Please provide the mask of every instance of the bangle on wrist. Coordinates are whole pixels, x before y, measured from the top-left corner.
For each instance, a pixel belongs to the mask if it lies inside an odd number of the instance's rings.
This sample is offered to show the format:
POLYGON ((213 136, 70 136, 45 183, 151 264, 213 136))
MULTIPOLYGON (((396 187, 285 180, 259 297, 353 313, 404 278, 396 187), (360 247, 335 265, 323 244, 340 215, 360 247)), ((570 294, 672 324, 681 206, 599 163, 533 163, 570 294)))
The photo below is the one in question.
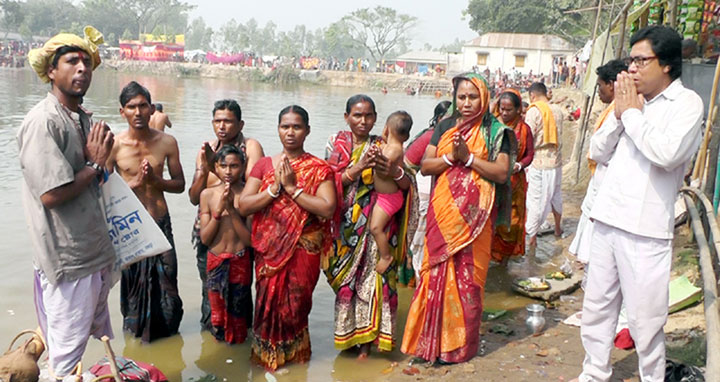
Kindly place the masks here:
POLYGON ((301 188, 297 188, 295 192, 293 193, 292 198, 294 201, 303 191, 303 189, 301 188))
POLYGON ((465 167, 470 167, 472 164, 474 160, 474 154, 471 153, 469 156, 468 160, 465 164, 465 167))
POLYGON ((266 189, 268 194, 274 199, 277 199, 275 198, 279 197, 280 193, 275 194, 271 191, 271 187, 273 186, 270 186, 266 189))
POLYGON ((355 180, 354 178, 350 176, 349 171, 350 170, 345 170, 344 175, 345 173, 346 178, 352 182, 356 181, 355 180))
POLYGON ((392 179, 396 180, 394 181, 398 181, 400 180, 405 176, 405 172, 403 168, 402 167, 398 167, 400 170, 400 175, 392 179))
POLYGON ((221 218, 221 214, 217 214, 213 212, 212 214, 212 218, 216 220, 220 220, 221 218))
POLYGON ((443 154, 442 157, 443 161, 449 166, 452 167, 453 165, 453 164, 449 159, 447 155, 448 154, 443 154))

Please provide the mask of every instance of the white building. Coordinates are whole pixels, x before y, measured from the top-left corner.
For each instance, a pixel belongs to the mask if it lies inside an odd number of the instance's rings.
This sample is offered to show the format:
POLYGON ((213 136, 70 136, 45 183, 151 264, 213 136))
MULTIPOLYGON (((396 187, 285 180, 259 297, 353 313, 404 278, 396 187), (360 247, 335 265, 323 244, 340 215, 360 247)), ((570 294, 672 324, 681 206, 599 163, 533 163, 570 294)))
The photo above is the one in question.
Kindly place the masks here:
POLYGON ((555 57, 561 57, 569 62, 576 49, 568 42, 562 38, 554 35, 550 35, 515 33, 486 33, 472 40, 464 45, 462 50, 463 56, 462 71, 470 71, 476 66, 480 72, 488 68, 491 72, 500 68, 504 72, 509 73, 516 69, 525 75, 532 69, 533 74, 550 74, 552 70, 552 62, 555 57))

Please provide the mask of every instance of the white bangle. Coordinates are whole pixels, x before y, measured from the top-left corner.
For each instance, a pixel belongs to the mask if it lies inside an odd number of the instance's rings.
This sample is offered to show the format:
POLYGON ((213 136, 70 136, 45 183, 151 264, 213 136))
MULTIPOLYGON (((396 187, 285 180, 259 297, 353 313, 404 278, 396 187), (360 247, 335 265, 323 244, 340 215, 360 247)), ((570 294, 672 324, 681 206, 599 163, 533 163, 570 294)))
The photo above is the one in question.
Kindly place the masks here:
POLYGON ((471 153, 468 160, 465 164, 465 167, 470 167, 472 164, 474 160, 474 154, 471 153))
POLYGON ((301 188, 299 188, 293 193, 292 198, 294 201, 303 191, 303 189, 301 188))
POLYGON ((401 172, 399 176, 394 178, 392 178, 396 181, 398 181, 402 179, 405 175, 404 169, 401 167, 399 167, 399 168, 401 172))
POLYGON ((275 199, 280 195, 278 191, 278 194, 273 194, 273 192, 271 190, 271 186, 270 186, 266 189, 268 194, 274 199, 275 199))
POLYGON ((442 158, 447 165, 451 167, 453 166, 453 164, 449 159, 445 153, 444 155, 443 153, 442 158))

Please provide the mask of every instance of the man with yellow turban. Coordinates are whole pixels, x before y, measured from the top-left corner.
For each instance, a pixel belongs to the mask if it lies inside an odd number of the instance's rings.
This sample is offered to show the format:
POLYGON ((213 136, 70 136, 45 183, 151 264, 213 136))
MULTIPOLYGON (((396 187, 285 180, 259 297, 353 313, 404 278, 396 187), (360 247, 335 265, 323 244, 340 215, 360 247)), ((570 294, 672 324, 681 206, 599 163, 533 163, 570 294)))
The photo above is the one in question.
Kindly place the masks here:
POLYGON ((98 338, 104 335, 112 336, 107 300, 111 285, 110 271, 116 257, 107 232, 102 209, 99 181, 113 144, 113 135, 103 121, 93 124, 89 113, 79 106, 90 84, 93 70, 101 63, 96 44, 102 43, 102 34, 92 27, 85 27, 85 39, 71 34, 58 34, 45 43, 43 47, 30 51, 28 56, 31 65, 41 79, 52 84, 48 95, 28 112, 17 134, 20 162, 24 180, 22 195, 29 231, 35 250, 33 261, 35 270, 34 297, 39 324, 47 341, 51 374, 60 379, 71 374, 81 360, 90 334, 98 338))

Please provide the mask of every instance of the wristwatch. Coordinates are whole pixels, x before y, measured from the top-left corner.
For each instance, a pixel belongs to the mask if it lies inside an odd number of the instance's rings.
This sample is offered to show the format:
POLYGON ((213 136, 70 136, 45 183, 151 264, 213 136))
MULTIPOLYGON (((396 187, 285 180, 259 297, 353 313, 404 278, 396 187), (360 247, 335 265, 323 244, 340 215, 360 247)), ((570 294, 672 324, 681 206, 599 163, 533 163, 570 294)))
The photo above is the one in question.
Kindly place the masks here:
POLYGON ((92 161, 88 161, 84 164, 89 167, 90 167, 94 170, 95 170, 98 175, 103 173, 104 171, 102 167, 96 163, 92 161))

